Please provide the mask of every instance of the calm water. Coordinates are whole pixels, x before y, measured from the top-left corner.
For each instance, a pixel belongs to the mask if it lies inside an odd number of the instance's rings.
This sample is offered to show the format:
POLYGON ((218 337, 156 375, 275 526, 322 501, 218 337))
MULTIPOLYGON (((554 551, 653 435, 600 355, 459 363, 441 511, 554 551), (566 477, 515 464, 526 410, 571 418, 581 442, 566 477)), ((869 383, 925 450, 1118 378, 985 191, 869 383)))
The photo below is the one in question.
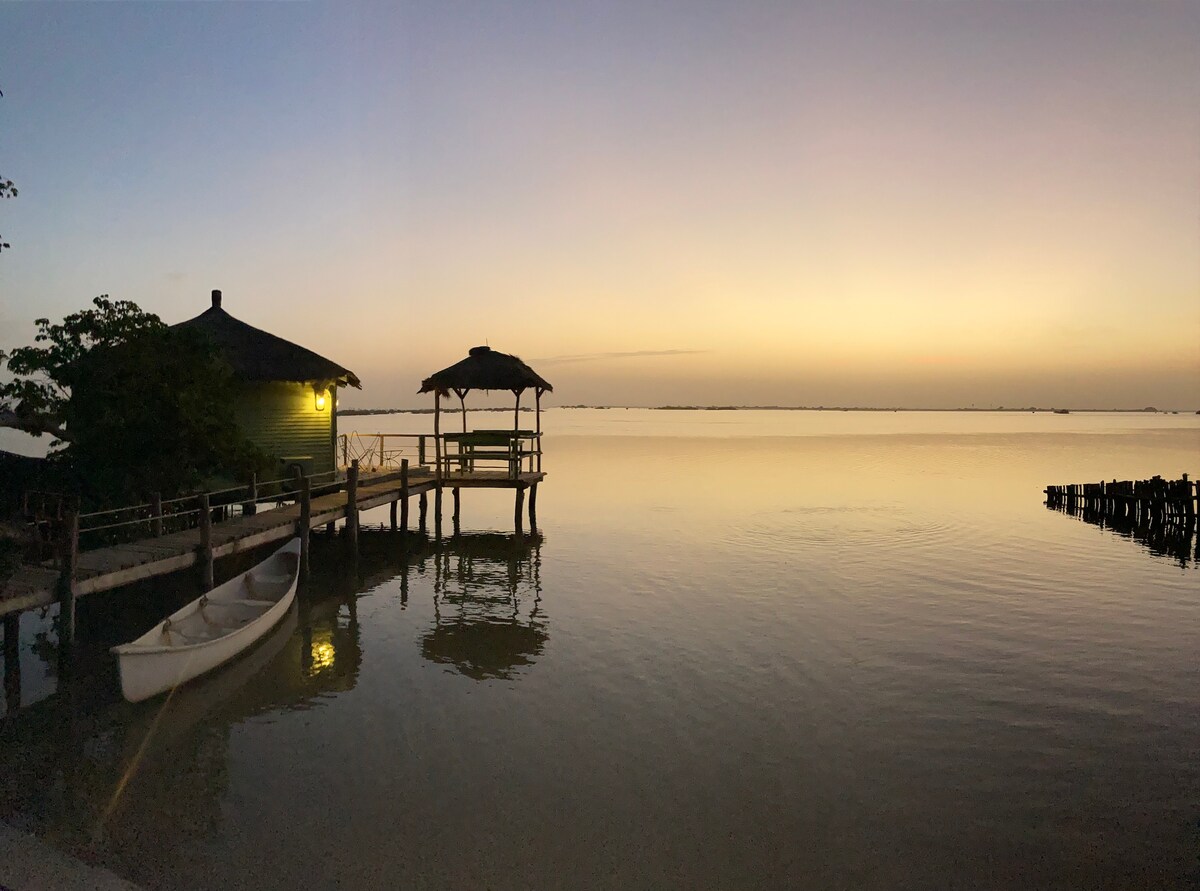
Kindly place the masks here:
MULTIPOLYGON (((191 597, 186 579, 131 596, 82 600, 86 675, 69 690, 54 693, 51 617, 23 620, 24 707, 0 729, 4 818, 150 888, 548 887, 1079 888, 1191 887, 1200 883, 1200 575, 1192 544, 1137 540, 1044 508, 1040 489, 1047 484, 1200 472, 1200 420, 1196 416, 605 411, 555 410, 546 415, 548 479, 538 496, 541 539, 513 539, 511 495, 466 491, 462 538, 422 546, 406 563, 390 535, 366 535, 356 565, 335 538, 315 543, 315 574, 294 617, 248 657, 163 703, 133 707, 119 701, 105 646, 147 626, 169 601, 191 597)), ((404 415, 355 419, 360 430, 418 431, 429 419, 404 415)))

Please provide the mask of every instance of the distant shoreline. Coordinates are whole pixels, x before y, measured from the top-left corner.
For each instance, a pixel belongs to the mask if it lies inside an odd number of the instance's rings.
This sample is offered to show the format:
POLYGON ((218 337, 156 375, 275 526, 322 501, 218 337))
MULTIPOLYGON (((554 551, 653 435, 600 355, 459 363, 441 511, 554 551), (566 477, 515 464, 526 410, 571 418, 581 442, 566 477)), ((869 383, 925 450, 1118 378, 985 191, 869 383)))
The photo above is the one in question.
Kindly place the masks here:
MULTIPOLYGON (((624 406, 620 405, 595 405, 573 404, 547 408, 586 410, 625 410, 632 409, 658 411, 781 411, 846 412, 959 412, 982 413, 1103 413, 1138 414, 1190 414, 1194 412, 1185 409, 1131 408, 1072 408, 1068 409, 1039 407, 1012 408, 1004 407, 982 408, 970 407, 948 408, 873 407, 853 406, 701 405, 624 406)), ((344 416, 359 416, 402 413, 413 414, 434 414, 433 408, 372 408, 339 410, 338 414, 344 416)), ((492 412, 511 413, 515 409, 508 407, 467 408, 467 412, 492 412)), ((533 408, 521 407, 520 412, 534 412, 533 408)), ((444 410, 458 413, 460 408, 444 410)))

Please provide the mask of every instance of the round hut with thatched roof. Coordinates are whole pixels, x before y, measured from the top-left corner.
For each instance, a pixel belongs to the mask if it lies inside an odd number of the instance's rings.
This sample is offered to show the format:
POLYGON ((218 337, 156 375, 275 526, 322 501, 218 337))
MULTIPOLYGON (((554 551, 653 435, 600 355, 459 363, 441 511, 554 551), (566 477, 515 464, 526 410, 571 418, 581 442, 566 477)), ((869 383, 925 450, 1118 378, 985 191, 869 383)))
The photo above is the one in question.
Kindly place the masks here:
POLYGON ((262 450, 280 461, 280 471, 287 475, 302 472, 311 475, 336 469, 337 387, 345 386, 362 387, 355 373, 303 347, 238 320, 223 309, 221 290, 212 290, 212 306, 200 315, 173 327, 198 331, 209 339, 232 368, 239 387, 231 405, 244 434, 262 450))

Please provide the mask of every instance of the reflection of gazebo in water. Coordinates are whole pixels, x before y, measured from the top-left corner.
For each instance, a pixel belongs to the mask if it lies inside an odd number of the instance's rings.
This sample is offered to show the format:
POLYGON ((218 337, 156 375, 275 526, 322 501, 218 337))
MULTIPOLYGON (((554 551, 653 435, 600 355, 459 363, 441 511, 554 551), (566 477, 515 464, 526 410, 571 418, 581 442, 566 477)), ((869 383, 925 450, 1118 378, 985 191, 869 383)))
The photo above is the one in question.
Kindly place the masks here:
POLYGON ((421 382, 420 393, 434 392, 435 398, 434 428, 440 477, 449 473, 451 464, 456 463, 460 473, 473 468, 477 460, 502 460, 508 463, 509 475, 516 478, 523 458, 530 458, 529 470, 541 471, 540 424, 540 399, 544 393, 552 391, 553 387, 516 356, 495 351, 486 345, 470 348, 467 358, 432 375, 421 382), (513 429, 467 430, 465 399, 470 390, 509 391, 515 395, 513 429), (441 435, 440 424, 441 400, 452 392, 459 397, 462 420, 462 433, 441 435), (522 394, 531 388, 535 393, 535 425, 533 431, 520 429, 520 407, 522 394), (458 445, 455 455, 447 455, 445 447, 458 445), (531 445, 528 449, 522 447, 526 441, 531 445))
POLYGON ((515 669, 532 664, 542 652, 548 636, 541 611, 540 538, 482 533, 458 536, 448 541, 443 549, 435 554, 434 601, 435 625, 422 636, 421 655, 432 662, 453 666, 457 671, 476 680, 511 678, 515 669))

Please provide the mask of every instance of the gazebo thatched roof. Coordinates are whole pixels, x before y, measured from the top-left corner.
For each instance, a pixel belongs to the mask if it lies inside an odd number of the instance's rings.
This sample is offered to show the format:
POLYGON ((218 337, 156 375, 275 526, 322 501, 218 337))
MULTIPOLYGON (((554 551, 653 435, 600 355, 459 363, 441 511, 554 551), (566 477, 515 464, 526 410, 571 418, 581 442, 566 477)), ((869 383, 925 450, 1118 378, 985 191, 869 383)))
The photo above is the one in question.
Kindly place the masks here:
POLYGON ((353 372, 305 348, 236 319, 221 308, 221 291, 213 290, 212 306, 200 315, 172 327, 202 332, 213 342, 239 378, 251 381, 281 381, 346 385, 361 388, 361 383, 353 372))
POLYGON ((496 390, 519 391, 532 388, 552 392, 553 387, 516 356, 496 351, 487 346, 478 346, 471 349, 467 358, 426 378, 422 383, 419 393, 434 391, 447 396, 452 390, 496 390))

